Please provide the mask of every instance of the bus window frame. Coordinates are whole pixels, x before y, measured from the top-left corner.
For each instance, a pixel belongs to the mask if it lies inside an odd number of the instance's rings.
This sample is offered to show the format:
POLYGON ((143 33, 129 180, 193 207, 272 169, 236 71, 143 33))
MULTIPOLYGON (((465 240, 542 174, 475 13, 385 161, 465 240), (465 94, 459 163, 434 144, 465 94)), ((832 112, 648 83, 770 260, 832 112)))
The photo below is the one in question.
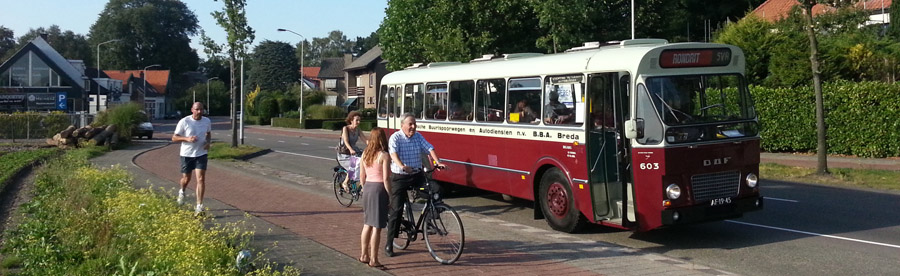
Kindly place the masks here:
MULTIPOLYGON (((533 76, 529 77, 519 77, 507 79, 506 86, 506 111, 504 120, 507 124, 518 125, 539 125, 541 120, 540 121, 541 112, 540 103, 543 102, 543 78, 539 76, 533 76), (512 121, 510 118, 510 114, 515 113, 515 108, 510 105, 514 103, 510 98, 514 91, 524 91, 529 92, 534 91, 538 94, 537 101, 537 110, 535 110, 533 100, 529 95, 524 96, 529 102, 528 106, 535 112, 537 117, 535 121, 538 122, 524 122, 512 121), (526 81, 529 80, 538 80, 538 86, 534 87, 530 86, 526 87, 512 87, 512 82, 526 81)), ((516 102, 518 102, 517 98, 516 102)))
POLYGON ((422 119, 424 116, 424 89, 425 85, 422 83, 408 83, 403 85, 404 88, 403 107, 402 113, 406 114, 412 114, 418 119, 422 119), (410 98, 406 96, 412 93, 410 98), (407 100, 411 98, 412 102, 407 100), (411 89, 413 91, 408 91, 411 89))
POLYGON ((586 83, 587 77, 585 73, 572 73, 570 74, 564 74, 548 75, 543 78, 542 87, 542 109, 540 113, 542 124, 546 126, 563 127, 574 127, 576 128, 584 126, 587 106, 586 97, 586 83), (545 118, 549 112, 545 110, 550 104, 548 98, 551 92, 549 88, 555 86, 567 85, 566 84, 572 85, 576 84, 580 86, 578 89, 573 86, 572 96, 570 94, 572 107, 569 107, 566 102, 560 101, 561 104, 565 105, 571 119, 566 119, 569 123, 562 122, 558 123, 548 123, 545 118), (551 81, 554 78, 566 78, 579 79, 579 81, 566 81, 555 83, 551 81), (581 114, 581 122, 578 122, 579 116, 581 114), (579 102, 581 105, 579 111, 579 102), (579 95, 581 101, 579 101, 579 95))
POLYGON ((440 81, 438 82, 426 82, 425 87, 423 105, 423 111, 425 112, 425 116, 424 120, 435 121, 447 121, 447 103, 449 95, 449 85, 447 81, 440 81), (443 91, 431 92, 430 86, 443 86, 443 91), (431 96, 438 103, 436 104, 428 100, 431 96), (437 110, 431 111, 431 108, 437 106, 437 110), (443 115, 443 118, 439 119, 439 115, 443 115), (439 113, 443 110, 443 114, 439 113), (436 95, 429 95, 434 94, 436 95))
POLYGON ((507 80, 502 78, 495 78, 491 79, 480 79, 475 82, 475 123, 489 123, 496 124, 503 123, 506 117, 505 112, 506 108, 507 90, 506 88, 507 80), (490 98, 491 93, 500 93, 500 99, 499 108, 495 105, 488 106, 483 104, 482 98, 490 98), (488 120, 490 113, 494 113, 496 120, 488 120), (501 84, 503 87, 497 89, 497 83, 501 84), (490 91, 490 88, 494 88, 494 91, 490 91), (477 114, 481 111, 481 115, 477 114), (478 90, 483 89, 483 91, 478 90))

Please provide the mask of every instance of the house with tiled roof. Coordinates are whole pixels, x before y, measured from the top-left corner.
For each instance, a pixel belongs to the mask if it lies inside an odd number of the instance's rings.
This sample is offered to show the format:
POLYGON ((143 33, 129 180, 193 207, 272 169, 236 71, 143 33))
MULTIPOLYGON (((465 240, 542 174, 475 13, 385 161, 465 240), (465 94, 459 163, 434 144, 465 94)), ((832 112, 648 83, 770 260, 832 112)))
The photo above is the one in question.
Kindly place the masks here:
POLYGON ((102 70, 110 78, 123 81, 121 101, 129 101, 142 102, 147 113, 154 118, 163 118, 164 115, 172 110, 171 102, 174 100, 168 90, 171 85, 170 70, 102 70))
POLYGON ((30 41, 20 49, 9 59, 0 63, 0 112, 33 111, 96 112, 97 105, 88 102, 102 102, 107 92, 89 77, 85 73, 87 69, 82 60, 68 60, 47 43, 44 37, 39 36, 30 41))
MULTIPOLYGON (((799 5, 799 2, 795 0, 768 0, 752 11, 751 14, 757 16, 770 22, 775 22, 787 17, 791 9, 795 6, 799 5)), ((890 23, 889 8, 893 0, 868 0, 866 1, 860 1, 853 5, 857 7, 870 11, 870 15, 869 24, 886 24, 890 23)), ((818 15, 834 9, 826 5, 818 4, 813 7, 813 16, 818 15)))
POLYGON ((388 72, 386 68, 386 61, 382 59, 382 49, 378 46, 376 46, 354 60, 343 69, 346 73, 347 93, 347 99, 342 105, 349 110, 353 110, 363 108, 376 108, 377 88, 380 86, 381 80, 388 72))
POLYGON ((305 89, 319 89, 322 85, 321 79, 317 78, 320 72, 320 67, 305 67, 300 70, 300 74, 302 78, 304 83, 305 89))

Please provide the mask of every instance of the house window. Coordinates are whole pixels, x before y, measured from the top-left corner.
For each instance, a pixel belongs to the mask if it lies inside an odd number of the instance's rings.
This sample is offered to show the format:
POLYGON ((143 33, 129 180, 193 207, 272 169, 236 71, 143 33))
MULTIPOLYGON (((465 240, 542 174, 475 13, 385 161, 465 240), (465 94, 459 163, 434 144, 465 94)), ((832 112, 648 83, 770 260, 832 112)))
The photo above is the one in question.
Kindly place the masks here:
POLYGON ((363 76, 359 75, 357 76, 356 77, 356 85, 354 86, 360 87, 358 86, 362 86, 362 77, 363 76))
POLYGON ((369 76, 369 88, 374 87, 375 77, 373 73, 370 73, 369 76))
POLYGON ((337 80, 335 79, 326 79, 325 82, 325 88, 328 89, 336 89, 337 80))

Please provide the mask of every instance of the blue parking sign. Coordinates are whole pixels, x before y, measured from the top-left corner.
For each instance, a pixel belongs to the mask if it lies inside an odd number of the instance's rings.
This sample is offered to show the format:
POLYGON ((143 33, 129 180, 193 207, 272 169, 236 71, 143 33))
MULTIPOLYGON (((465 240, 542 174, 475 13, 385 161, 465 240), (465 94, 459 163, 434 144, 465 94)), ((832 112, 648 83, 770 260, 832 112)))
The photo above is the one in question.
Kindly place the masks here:
POLYGON ((56 106, 58 110, 67 110, 67 100, 66 102, 67 97, 67 93, 63 92, 57 92, 57 102, 56 106))

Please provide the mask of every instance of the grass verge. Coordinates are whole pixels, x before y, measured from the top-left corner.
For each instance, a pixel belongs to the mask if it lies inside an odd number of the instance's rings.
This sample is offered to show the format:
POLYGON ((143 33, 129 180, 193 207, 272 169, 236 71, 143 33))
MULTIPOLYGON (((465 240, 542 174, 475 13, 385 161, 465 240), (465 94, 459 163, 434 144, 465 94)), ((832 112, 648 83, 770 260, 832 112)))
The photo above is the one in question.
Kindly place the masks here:
POLYGON ((0 153, 0 188, 6 185, 7 181, 20 170, 38 160, 44 159, 52 155, 57 152, 57 148, 40 148, 38 149, 26 150, 4 153, 0 153))
POLYGON ((221 142, 215 142, 211 144, 208 155, 209 159, 227 159, 225 160, 236 159, 260 151, 264 149, 255 146, 249 145, 240 145, 235 148, 231 147, 230 144, 225 143, 221 142))
POLYGON ((900 172, 896 171, 835 168, 828 169, 832 174, 828 176, 823 176, 815 174, 815 168, 796 167, 770 163, 764 163, 760 165, 760 174, 762 178, 776 180, 807 183, 812 183, 855 188, 868 188, 881 190, 900 191, 900 172))
POLYGON ((215 223, 194 217, 192 212, 179 207, 166 192, 160 189, 133 189, 133 177, 121 167, 97 168, 89 164, 88 157, 104 152, 103 148, 92 147, 72 150, 51 161, 35 177, 34 198, 19 209, 24 215, 21 223, 5 235, 7 239, 2 249, 4 268, 17 268, 17 275, 299 275, 300 271, 288 265, 278 270, 275 265, 257 255, 257 269, 245 274, 247 266, 238 267, 235 257, 240 249, 247 248, 254 233, 241 223, 221 225, 217 224, 207 229, 204 222, 215 223))

